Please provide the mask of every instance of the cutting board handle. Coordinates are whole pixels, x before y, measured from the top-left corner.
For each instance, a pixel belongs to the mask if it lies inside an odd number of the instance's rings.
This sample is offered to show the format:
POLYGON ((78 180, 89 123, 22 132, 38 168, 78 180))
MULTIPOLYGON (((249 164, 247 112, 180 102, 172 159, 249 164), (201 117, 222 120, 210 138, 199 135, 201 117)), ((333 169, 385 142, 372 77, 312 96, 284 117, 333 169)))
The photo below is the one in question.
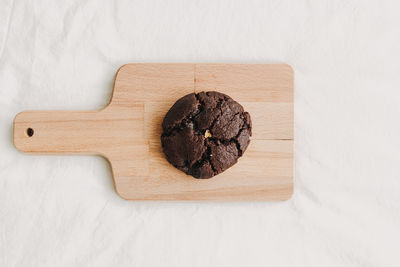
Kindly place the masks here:
POLYGON ((14 122, 14 145, 21 151, 28 153, 62 153, 75 154, 79 153, 88 154, 101 154, 101 151, 96 151, 96 145, 100 140, 104 142, 103 134, 105 126, 101 116, 102 111, 25 111, 16 115, 14 122))

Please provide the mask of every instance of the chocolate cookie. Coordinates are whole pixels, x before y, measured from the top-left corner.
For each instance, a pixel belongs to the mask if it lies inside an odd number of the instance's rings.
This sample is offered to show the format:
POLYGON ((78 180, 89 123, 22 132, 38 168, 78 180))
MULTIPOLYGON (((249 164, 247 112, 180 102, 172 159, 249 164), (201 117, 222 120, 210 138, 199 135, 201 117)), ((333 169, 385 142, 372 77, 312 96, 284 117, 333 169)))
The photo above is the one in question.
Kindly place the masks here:
POLYGON ((181 98, 170 108, 165 117, 162 124, 163 132, 161 136, 161 141, 164 153, 167 159, 172 165, 186 173, 197 178, 210 178, 224 171, 236 163, 238 158, 242 156, 250 141, 251 131, 251 121, 249 113, 245 112, 242 106, 227 95, 217 92, 201 92, 197 94, 189 94, 181 98))

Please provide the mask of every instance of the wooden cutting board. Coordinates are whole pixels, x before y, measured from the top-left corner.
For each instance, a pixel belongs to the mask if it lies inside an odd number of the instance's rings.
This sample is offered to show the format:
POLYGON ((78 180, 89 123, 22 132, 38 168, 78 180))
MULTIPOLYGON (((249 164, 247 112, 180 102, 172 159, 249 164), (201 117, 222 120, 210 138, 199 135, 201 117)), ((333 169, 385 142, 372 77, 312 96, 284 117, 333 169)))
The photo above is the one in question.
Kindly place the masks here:
POLYGON ((121 67, 117 73, 112 98, 108 106, 100 110, 92 111, 27 111, 19 113, 14 119, 14 143, 17 149, 27 153, 66 154, 95 154, 103 156, 110 162, 116 190, 121 197, 131 200, 211 200, 246 201, 287 200, 293 193, 293 70, 289 65, 281 64, 128 64, 121 67), (224 172, 210 179, 196 179, 176 169, 165 160, 160 143, 162 118, 177 99, 189 93, 213 90, 227 94, 244 106, 245 110, 251 114, 253 125, 253 135, 248 149, 235 165, 224 172))

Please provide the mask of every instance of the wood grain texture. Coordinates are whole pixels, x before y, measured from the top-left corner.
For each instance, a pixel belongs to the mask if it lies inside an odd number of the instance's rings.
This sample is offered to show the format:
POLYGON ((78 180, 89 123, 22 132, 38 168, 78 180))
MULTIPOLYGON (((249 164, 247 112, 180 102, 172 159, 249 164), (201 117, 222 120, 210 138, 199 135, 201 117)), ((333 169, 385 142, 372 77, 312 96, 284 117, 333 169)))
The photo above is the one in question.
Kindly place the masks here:
POLYGON ((14 119, 14 144, 19 150, 29 153, 37 153, 98 154, 108 159, 111 164, 116 190, 122 198, 134 200, 204 200, 247 201, 286 200, 292 195, 293 189, 293 71, 290 66, 283 64, 128 64, 121 67, 117 73, 112 98, 108 106, 98 111, 27 111, 19 113, 14 119), (227 94, 240 103, 251 115, 253 123, 253 135, 248 149, 235 165, 226 171, 210 179, 195 179, 176 169, 167 162, 162 152, 160 140, 162 120, 168 110, 177 99, 189 93, 212 90, 220 91, 227 94), (27 128, 32 128, 35 132, 30 138, 27 134, 27 128))

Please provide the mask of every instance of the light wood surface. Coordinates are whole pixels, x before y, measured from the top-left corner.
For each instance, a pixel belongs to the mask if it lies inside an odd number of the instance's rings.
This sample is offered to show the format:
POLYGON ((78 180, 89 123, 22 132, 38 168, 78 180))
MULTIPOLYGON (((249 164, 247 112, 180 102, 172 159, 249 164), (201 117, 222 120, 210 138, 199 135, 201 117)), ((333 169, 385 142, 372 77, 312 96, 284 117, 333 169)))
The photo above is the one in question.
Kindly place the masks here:
POLYGON ((116 190, 121 197, 132 200, 210 200, 247 201, 286 200, 292 195, 293 189, 293 72, 290 66, 283 64, 128 64, 121 67, 117 73, 112 98, 108 106, 98 111, 27 111, 17 114, 14 121, 14 143, 18 150, 28 153, 37 153, 96 154, 105 157, 111 164, 116 190), (162 152, 160 141, 162 119, 176 100, 189 93, 212 90, 226 93, 241 104, 251 115, 253 123, 253 135, 248 149, 235 165, 226 171, 210 179, 196 179, 176 169, 166 161, 162 152), (33 135, 28 137, 27 128, 33 129, 33 135))

